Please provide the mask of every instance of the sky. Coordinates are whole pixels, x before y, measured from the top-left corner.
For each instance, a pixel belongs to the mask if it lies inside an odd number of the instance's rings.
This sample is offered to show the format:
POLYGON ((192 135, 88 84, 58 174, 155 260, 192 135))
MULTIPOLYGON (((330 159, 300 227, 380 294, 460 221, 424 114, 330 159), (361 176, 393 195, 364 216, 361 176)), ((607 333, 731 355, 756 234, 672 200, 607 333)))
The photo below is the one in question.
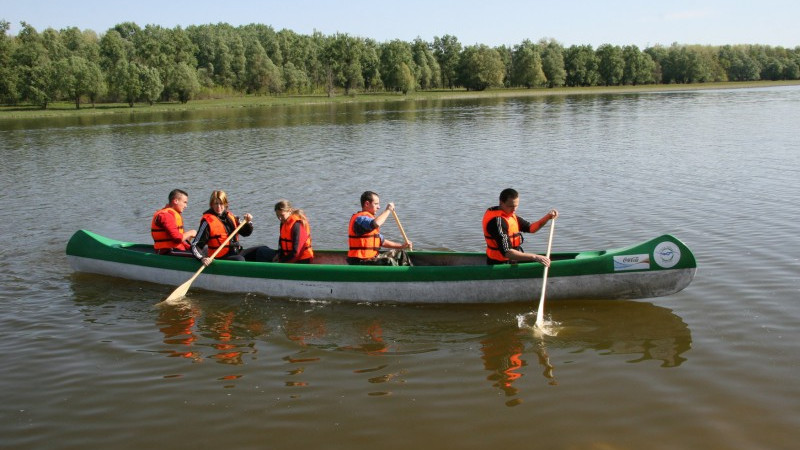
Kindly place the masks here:
POLYGON ((118 23, 133 22, 142 27, 149 24, 169 27, 224 23, 234 26, 256 23, 272 26, 275 30, 288 29, 300 34, 311 34, 315 31, 328 35, 339 33, 385 42, 397 39, 409 42, 419 38, 427 42, 445 35, 455 36, 462 45, 485 44, 492 47, 503 45, 512 47, 526 40, 554 39, 563 45, 636 45, 643 49, 654 45, 689 44, 712 45, 759 44, 792 48, 800 45, 800 26, 796 25, 800 14, 800 3, 796 0, 682 0, 662 1, 594 0, 549 1, 531 0, 426 0, 172 0, 0 0, 0 19, 10 23, 9 35, 17 35, 23 20, 40 32, 51 27, 57 30, 70 27, 94 31, 101 35, 118 23))

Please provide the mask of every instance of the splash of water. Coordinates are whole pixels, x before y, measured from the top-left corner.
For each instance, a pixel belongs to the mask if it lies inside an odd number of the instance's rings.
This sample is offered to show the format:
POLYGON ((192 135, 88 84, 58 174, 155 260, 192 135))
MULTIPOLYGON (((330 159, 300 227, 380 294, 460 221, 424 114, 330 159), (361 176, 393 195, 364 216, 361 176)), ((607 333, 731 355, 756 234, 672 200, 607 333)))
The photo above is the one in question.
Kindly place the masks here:
POLYGON ((558 334, 560 323, 552 320, 545 317, 542 327, 536 326, 536 312, 532 312, 528 313, 516 315, 518 328, 523 329, 530 329, 538 336, 544 335, 551 336, 555 336, 558 334))

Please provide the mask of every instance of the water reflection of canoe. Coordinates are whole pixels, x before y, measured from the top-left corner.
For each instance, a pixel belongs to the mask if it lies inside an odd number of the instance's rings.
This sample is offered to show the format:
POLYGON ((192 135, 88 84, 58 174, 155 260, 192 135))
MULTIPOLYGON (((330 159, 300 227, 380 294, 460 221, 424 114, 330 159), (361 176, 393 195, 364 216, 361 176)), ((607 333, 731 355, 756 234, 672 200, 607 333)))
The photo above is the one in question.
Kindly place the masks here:
POLYGON ((552 303, 547 312, 560 324, 557 336, 547 341, 551 349, 564 348, 573 349, 573 353, 586 350, 593 350, 602 355, 632 355, 628 362, 638 362, 651 360, 662 361, 662 367, 677 367, 687 359, 683 355, 691 349, 691 333, 686 323, 669 309, 646 302, 610 301, 601 303, 590 301, 552 303))
MULTIPOLYGON (((367 302, 426 303, 495 303, 528 302, 539 295, 544 266, 536 263, 486 266, 484 253, 474 252, 438 252, 418 251, 409 253, 413 266, 394 267, 348 266, 344 261, 345 251, 315 251, 315 263, 311 265, 242 262, 217 260, 193 282, 193 287, 224 292, 251 292, 282 298, 367 302)), ((658 297, 673 294, 687 287, 696 272, 696 261, 690 250, 679 240, 668 234, 649 241, 624 248, 575 252, 553 253, 547 288, 547 299, 624 299, 658 297)), ((122 242, 80 229, 72 236, 65 251, 73 270, 170 285, 180 285, 200 267, 195 259, 156 255, 151 245, 122 242)))

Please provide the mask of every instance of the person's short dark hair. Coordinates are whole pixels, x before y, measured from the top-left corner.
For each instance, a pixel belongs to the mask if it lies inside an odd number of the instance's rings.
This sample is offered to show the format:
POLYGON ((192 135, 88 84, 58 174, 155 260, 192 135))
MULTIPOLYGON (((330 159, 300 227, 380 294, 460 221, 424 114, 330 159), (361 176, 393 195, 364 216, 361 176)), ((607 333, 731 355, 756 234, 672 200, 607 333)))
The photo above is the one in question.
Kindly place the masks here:
POLYGON ((179 195, 183 195, 188 197, 188 193, 183 190, 179 189, 174 189, 169 193, 168 200, 170 202, 174 199, 179 195))
POLYGON ((519 193, 515 190, 511 188, 507 188, 502 191, 501 192, 499 197, 500 203, 504 203, 509 200, 513 200, 518 198, 519 197, 519 193))
POLYGON ((376 193, 372 191, 366 191, 361 194, 360 200, 361 204, 362 207, 366 202, 371 201, 373 201, 373 196, 378 197, 380 196, 376 193))

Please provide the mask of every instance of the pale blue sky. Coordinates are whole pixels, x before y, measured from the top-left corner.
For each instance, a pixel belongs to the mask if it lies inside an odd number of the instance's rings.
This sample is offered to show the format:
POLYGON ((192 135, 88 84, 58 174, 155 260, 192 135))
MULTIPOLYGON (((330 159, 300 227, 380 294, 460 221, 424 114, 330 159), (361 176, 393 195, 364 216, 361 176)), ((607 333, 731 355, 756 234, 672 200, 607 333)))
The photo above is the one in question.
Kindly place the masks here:
POLYGON ((735 44, 761 44, 794 48, 800 44, 800 3, 796 0, 773 0, 745 1, 737 0, 607 1, 471 0, 448 1, 390 0, 222 0, 122 0, 0 0, 0 18, 11 23, 11 35, 19 31, 19 22, 24 21, 41 31, 49 27, 57 29, 74 26, 101 34, 118 23, 130 21, 139 25, 156 24, 167 28, 223 22, 236 26, 251 23, 270 24, 276 31, 285 28, 303 34, 311 34, 315 29, 327 35, 339 32, 384 42, 394 39, 411 41, 418 37, 430 43, 435 36, 454 35, 463 45, 480 44, 513 46, 527 39, 553 38, 564 45, 589 44, 596 48, 603 44, 648 46, 671 43, 712 45, 735 44))

